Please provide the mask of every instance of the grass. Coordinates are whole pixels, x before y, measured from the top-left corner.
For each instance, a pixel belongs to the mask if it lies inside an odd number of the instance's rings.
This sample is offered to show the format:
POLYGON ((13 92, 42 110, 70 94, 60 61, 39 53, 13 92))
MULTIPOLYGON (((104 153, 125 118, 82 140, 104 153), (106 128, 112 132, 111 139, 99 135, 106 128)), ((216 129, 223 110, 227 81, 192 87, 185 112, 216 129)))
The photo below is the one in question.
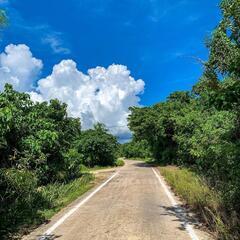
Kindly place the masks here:
POLYGON ((41 195, 51 203, 49 207, 39 211, 39 212, 44 218, 45 219, 50 219, 53 215, 76 199, 90 189, 94 184, 93 179, 93 175, 89 174, 84 174, 82 177, 74 180, 69 183, 65 184, 61 184, 57 183, 53 184, 50 184, 40 189, 41 195))
POLYGON ((13 218, 12 220, 15 224, 8 224, 8 226, 4 231, 0 232, 0 238, 5 240, 6 239, 20 239, 22 235, 29 233, 33 229, 42 223, 48 220, 56 213, 76 199, 87 191, 95 185, 94 176, 89 173, 85 173, 81 177, 64 184, 57 183, 49 184, 45 186, 39 187, 32 192, 29 193, 29 197, 21 200, 23 202, 18 208, 16 204, 15 211, 15 216, 9 216, 9 218, 13 218), (31 198, 33 196, 34 201, 29 201, 28 198, 31 198))
POLYGON ((159 171, 174 191, 183 201, 189 207, 196 212, 200 220, 213 232, 214 232, 218 239, 236 239, 231 233, 230 221, 223 221, 226 215, 224 211, 224 204, 221 197, 221 194, 215 191, 208 186, 207 182, 194 172, 190 169, 184 168, 180 168, 173 166, 166 166, 162 167, 159 167, 159 171))
POLYGON ((110 169, 114 167, 115 166, 100 166, 96 165, 96 166, 89 168, 88 170, 92 172, 93 171, 106 169, 110 169))
MULTIPOLYGON (((80 178, 74 180, 66 184, 61 184, 57 183, 48 185, 40 188, 38 190, 41 195, 49 203, 48 207, 45 207, 45 208, 38 211, 38 215, 42 216, 42 218, 46 220, 50 219, 53 215, 72 202, 91 188, 93 187, 94 183, 93 178, 94 180, 94 176, 92 174, 86 173, 80 178)), ((89 169, 92 170, 96 170, 112 168, 114 166, 94 166, 96 167, 89 169)), ((118 159, 116 163, 116 166, 122 166, 124 165, 124 161, 122 159, 118 159)))
POLYGON ((113 166, 99 166, 97 165, 93 167, 88 169, 88 170, 92 172, 93 171, 106 169, 110 169, 116 167, 124 166, 125 163, 124 162, 123 158, 118 158, 113 166))

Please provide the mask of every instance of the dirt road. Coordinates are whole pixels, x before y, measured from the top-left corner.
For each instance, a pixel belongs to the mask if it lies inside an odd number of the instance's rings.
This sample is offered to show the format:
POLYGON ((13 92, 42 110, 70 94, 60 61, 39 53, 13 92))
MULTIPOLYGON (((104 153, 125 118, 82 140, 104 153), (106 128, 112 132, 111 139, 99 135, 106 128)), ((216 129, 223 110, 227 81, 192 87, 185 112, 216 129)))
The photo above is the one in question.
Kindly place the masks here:
POLYGON ((126 165, 116 172, 114 176, 103 186, 96 190, 96 189, 89 193, 79 200, 77 209, 75 205, 69 206, 63 213, 48 224, 37 230, 29 236, 23 239, 41 239, 78 240, 178 240, 204 240, 209 239, 206 234, 198 230, 193 230, 193 235, 188 231, 188 227, 192 228, 192 224, 183 216, 180 209, 172 204, 164 188, 159 181, 151 166, 147 165, 142 162, 134 161, 126 161, 126 165), (48 237, 41 235, 49 229, 53 229, 49 233, 48 237), (72 211, 71 215, 68 211, 72 211))

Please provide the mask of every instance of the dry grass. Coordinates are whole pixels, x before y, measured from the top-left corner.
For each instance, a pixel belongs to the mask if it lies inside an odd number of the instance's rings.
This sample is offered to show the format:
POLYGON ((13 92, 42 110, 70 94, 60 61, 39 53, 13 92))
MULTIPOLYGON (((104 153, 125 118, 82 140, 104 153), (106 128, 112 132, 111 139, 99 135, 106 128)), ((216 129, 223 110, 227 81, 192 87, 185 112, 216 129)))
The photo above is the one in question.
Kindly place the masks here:
POLYGON ((188 207, 195 211, 199 217, 200 220, 213 232, 214 232, 217 238, 226 240, 229 239, 237 239, 235 235, 233 237, 229 229, 232 228, 224 220, 226 215, 224 211, 224 204, 219 193, 210 188, 204 179, 203 179, 190 169, 184 168, 180 168, 172 166, 166 166, 164 167, 159 167, 160 172, 165 179, 172 188, 175 193, 185 202, 188 207))

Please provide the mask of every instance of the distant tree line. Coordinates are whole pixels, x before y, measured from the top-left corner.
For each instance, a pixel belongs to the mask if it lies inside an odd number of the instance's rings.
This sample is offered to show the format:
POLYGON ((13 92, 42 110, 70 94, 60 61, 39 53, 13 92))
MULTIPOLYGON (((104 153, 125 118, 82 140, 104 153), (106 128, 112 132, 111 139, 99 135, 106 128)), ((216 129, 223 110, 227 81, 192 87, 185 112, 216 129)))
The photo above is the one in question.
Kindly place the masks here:
POLYGON ((137 142, 146 141, 151 152, 153 158, 160 163, 190 166, 206 177, 212 187, 220 191, 225 202, 224 206, 227 213, 223 218, 225 222, 233 222, 231 230, 235 236, 240 236, 240 123, 240 4, 239 0, 223 0, 220 5, 222 12, 222 18, 219 24, 212 34, 211 38, 207 42, 207 46, 209 50, 209 57, 208 61, 204 62, 204 72, 201 78, 193 87, 191 91, 175 92, 168 97, 166 101, 158 103, 150 107, 132 107, 129 119, 129 128, 133 133, 134 145, 137 142))
POLYGON ((145 140, 141 140, 137 141, 133 140, 132 141, 125 143, 121 144, 119 147, 119 155, 124 157, 127 158, 137 158, 146 159, 151 157, 152 155, 147 141, 145 140))

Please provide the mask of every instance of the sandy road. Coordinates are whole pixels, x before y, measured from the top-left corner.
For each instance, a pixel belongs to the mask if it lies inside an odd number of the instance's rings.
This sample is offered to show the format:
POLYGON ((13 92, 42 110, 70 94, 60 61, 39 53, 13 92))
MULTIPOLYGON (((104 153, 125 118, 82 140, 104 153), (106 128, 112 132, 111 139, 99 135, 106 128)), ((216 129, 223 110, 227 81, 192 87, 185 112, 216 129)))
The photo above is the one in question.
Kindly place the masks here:
MULTIPOLYGON (((46 239, 77 240, 160 240, 189 240, 193 239, 189 234, 184 227, 185 222, 177 214, 178 210, 174 208, 155 174, 150 166, 138 161, 126 161, 126 165, 119 170, 117 170, 117 174, 110 181, 94 194, 72 214, 62 222, 57 228, 53 230, 48 238, 39 236, 55 224, 75 206, 71 206, 60 216, 24 239, 46 239)), ((198 230, 194 230, 199 240, 204 240, 209 239, 206 235, 198 230)), ((86 194, 85 198, 90 194, 86 194)))

